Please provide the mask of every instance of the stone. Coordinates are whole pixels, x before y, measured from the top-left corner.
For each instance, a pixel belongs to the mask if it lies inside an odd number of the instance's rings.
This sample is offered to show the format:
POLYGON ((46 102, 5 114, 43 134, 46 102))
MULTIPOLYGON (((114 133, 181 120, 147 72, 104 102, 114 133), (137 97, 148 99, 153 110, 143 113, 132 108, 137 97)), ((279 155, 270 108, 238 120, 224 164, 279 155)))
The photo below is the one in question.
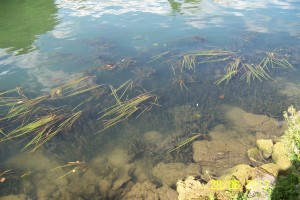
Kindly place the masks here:
POLYGON ((262 164, 263 164, 263 158, 257 147, 253 147, 255 148, 248 149, 247 154, 248 157, 251 162, 252 160, 252 164, 256 166, 258 166, 262 164))
POLYGON ((193 160, 201 165, 201 174, 205 174, 207 170, 208 172, 215 176, 219 176, 223 174, 224 170, 228 169, 240 163, 251 164, 250 160, 248 159, 246 154, 247 150, 250 146, 250 145, 244 143, 240 140, 232 139, 228 139, 226 140, 216 140, 208 141, 202 140, 193 142, 193 160))
POLYGON ((222 105, 221 108, 225 113, 226 118, 231 122, 236 129, 242 132, 242 131, 249 130, 253 132, 260 132, 264 134, 268 137, 273 136, 277 136, 282 135, 286 127, 282 126, 278 126, 278 122, 276 119, 269 117, 265 115, 261 115, 257 114, 249 113, 238 107, 235 107, 227 105, 222 105))
POLYGON ((246 181, 254 169, 250 166, 245 164, 239 164, 228 170, 225 174, 220 177, 220 179, 225 181, 227 180, 231 180, 233 178, 238 180, 241 184, 241 185, 245 185, 246 181))
POLYGON ((198 165, 193 163, 187 165, 182 163, 166 163, 168 164, 163 163, 159 163, 153 168, 152 172, 155 177, 162 183, 169 186, 175 185, 177 181, 185 178, 188 176, 193 175, 195 176, 200 175, 198 167, 198 165))
POLYGON ((178 199, 178 193, 176 191, 165 185, 161 187, 157 189, 157 190, 159 197, 160 200, 171 200, 178 199))
POLYGON ((285 148, 283 143, 282 142, 278 142, 274 145, 273 149, 272 158, 274 162, 279 168, 279 170, 285 171, 291 167, 292 165, 292 164, 288 157, 285 153, 285 148))
POLYGON ((137 183, 134 185, 133 186, 130 191, 126 193, 122 199, 127 200, 159 200, 159 195, 156 190, 157 186, 152 183, 148 181, 147 181, 143 183, 137 183))
POLYGON ((155 144, 160 142, 162 138, 162 134, 160 132, 156 131, 147 131, 149 132, 145 132, 144 135, 144 139, 147 143, 148 142, 152 144, 155 144))
POLYGON ((275 177, 276 177, 278 176, 279 168, 276 164, 272 163, 270 163, 262 165, 259 167, 265 170, 271 174, 275 177))
POLYGON ((121 177, 120 177, 116 180, 115 181, 113 184, 112 190, 117 190, 119 189, 124 185, 131 180, 131 177, 129 175, 125 175, 125 174, 121 177))
POLYGON ((23 200, 27 199, 25 195, 7 195, 9 196, 4 196, 0 197, 0 200, 23 200))
POLYGON ((189 176, 184 180, 179 180, 176 184, 176 189, 179 195, 178 196, 178 200, 188 200, 192 199, 203 200, 207 200, 209 196, 210 196, 212 192, 208 186, 204 184, 201 184, 200 181, 196 180, 193 176, 189 176))
POLYGON ((269 139, 270 140, 261 139, 256 141, 256 144, 258 148, 262 153, 263 157, 267 159, 272 155, 273 147, 273 141, 269 139))

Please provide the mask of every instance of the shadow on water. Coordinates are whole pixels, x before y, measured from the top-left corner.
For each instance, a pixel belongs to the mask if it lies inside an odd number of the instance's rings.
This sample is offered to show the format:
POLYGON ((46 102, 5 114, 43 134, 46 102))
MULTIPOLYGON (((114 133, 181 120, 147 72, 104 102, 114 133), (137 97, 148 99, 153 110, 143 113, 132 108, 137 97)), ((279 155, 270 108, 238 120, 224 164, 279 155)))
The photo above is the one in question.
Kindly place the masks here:
POLYGON ((1 28, 0 33, 0 48, 7 49, 8 52, 17 52, 17 54, 23 54, 31 51, 35 49, 34 42, 38 36, 52 30, 58 23, 56 18, 56 14, 58 10, 53 0, 41 0, 31 1, 27 0, 23 1, 13 0, 4 0, 0 2, 0 24, 1 28))

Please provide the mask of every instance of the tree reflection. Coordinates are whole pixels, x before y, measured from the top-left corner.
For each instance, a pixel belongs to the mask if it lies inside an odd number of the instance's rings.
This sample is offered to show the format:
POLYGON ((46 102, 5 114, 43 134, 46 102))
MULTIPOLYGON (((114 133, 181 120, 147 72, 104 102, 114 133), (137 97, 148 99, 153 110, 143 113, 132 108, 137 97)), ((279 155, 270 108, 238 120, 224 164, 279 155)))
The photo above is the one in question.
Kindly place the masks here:
POLYGON ((34 49, 33 44, 39 35, 43 34, 53 29, 58 22, 56 18, 57 9, 54 0, 21 0, 0 0, 0 48, 5 48, 9 52, 16 52, 17 54, 21 54, 29 52, 34 49))
POLYGON ((200 4, 199 3, 203 0, 185 0, 182 2, 178 2, 174 0, 168 0, 169 3, 172 10, 172 12, 173 14, 178 13, 182 13, 180 12, 184 9, 189 9, 194 8, 192 9, 199 8, 200 4))

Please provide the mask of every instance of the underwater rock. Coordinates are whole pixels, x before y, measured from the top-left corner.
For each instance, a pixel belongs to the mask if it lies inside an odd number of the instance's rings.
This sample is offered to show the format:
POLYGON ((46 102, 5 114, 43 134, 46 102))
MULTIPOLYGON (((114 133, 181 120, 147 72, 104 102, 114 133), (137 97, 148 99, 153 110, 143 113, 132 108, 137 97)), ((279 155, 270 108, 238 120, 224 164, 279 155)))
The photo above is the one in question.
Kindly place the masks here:
POLYGON ((184 105, 182 106, 177 106, 168 111, 171 113, 169 114, 173 115, 173 122, 176 128, 183 131, 184 132, 189 132, 199 129, 199 125, 201 122, 202 115, 199 107, 197 107, 189 105, 184 105))
POLYGON ((282 142, 278 142, 274 145, 273 149, 272 158, 274 162, 279 168, 281 170, 285 171, 292 166, 292 164, 288 157, 285 153, 285 148, 283 143, 282 142))
POLYGON ((204 174, 208 171, 212 176, 218 176, 222 174, 225 170, 230 168, 236 165, 241 163, 250 164, 246 154, 247 150, 250 146, 245 144, 238 140, 230 139, 225 140, 199 141, 193 142, 193 157, 194 161, 199 163, 202 168, 202 174, 204 174))
POLYGON ((178 198, 178 200, 188 200, 192 199, 203 200, 207 200, 210 195, 212 192, 208 186, 200 183, 200 181, 196 180, 193 176, 189 176, 184 180, 179 180, 176 184, 176 189, 179 195, 178 198))
POLYGON ((154 144, 160 142, 162 138, 162 134, 160 132, 156 131, 147 131, 149 132, 145 132, 144 135, 144 140, 147 142, 154 144))
POLYGON ((123 176, 118 178, 113 184, 112 188, 110 189, 114 190, 117 190, 121 188, 121 187, 131 180, 131 177, 128 175, 123 175, 123 176))
POLYGON ((153 176, 149 174, 151 174, 151 166, 149 166, 149 163, 148 163, 143 160, 137 160, 139 161, 135 161, 134 164, 136 168, 133 174, 133 175, 137 181, 138 182, 144 182, 148 180, 150 176, 153 176))
POLYGON ((126 193, 122 199, 127 200, 160 200, 159 195, 156 190, 156 185, 148 181, 147 181, 143 183, 138 183, 134 185, 128 193, 126 193))
POLYGON ((278 121, 270 117, 263 115, 249 113, 238 107, 235 107, 227 105, 222 105, 221 108, 225 113, 226 118, 227 118, 238 131, 242 132, 246 130, 253 132, 260 132, 265 134, 269 136, 279 136, 283 134, 285 127, 283 126, 278 126, 278 121))
POLYGON ((4 196, 0 197, 0 200, 24 200, 29 199, 24 195, 7 195, 9 196, 4 196))
POLYGON ((276 164, 272 163, 269 163, 262 165, 259 167, 265 170, 271 174, 275 177, 277 177, 279 172, 279 168, 276 164))
POLYGON ((256 144, 258 148, 262 153, 264 158, 268 159, 272 154, 273 148, 273 141, 271 140, 266 140, 260 139, 262 140, 258 140, 257 139, 256 144))
POLYGON ((188 164, 188 165, 181 163, 166 163, 168 164, 163 163, 159 163, 153 168, 152 172, 155 177, 162 183, 169 186, 175 185, 177 181, 183 179, 188 176, 196 176, 200 174, 199 172, 198 165, 193 163, 188 164))
POLYGON ((98 178, 98 184, 101 195, 105 198, 106 198, 112 185, 112 180, 110 179, 98 178))
POLYGON ((178 195, 178 193, 176 191, 165 185, 157 189, 157 191, 159 195, 160 200, 172 200, 177 199, 178 195))
POLYGON ((107 158, 108 163, 114 166, 118 167, 128 163, 129 161, 129 156, 127 150, 118 148, 116 149, 115 149, 111 152, 108 153, 107 158))
POLYGON ((248 158, 251 160, 253 165, 256 166, 263 164, 263 158, 257 147, 253 147, 255 148, 248 149, 247 154, 248 158))

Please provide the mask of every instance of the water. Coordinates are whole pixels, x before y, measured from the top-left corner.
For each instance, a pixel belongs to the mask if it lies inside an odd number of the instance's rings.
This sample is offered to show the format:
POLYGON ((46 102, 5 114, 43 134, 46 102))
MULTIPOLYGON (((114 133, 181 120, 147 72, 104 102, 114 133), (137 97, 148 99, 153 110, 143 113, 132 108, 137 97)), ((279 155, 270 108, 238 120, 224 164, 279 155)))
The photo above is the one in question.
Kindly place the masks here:
MULTIPOLYGON (((224 124, 227 128, 231 126, 222 105, 226 104, 243 108, 248 112, 266 115, 281 120, 283 111, 292 104, 299 108, 300 104, 299 81, 300 7, 298 1, 222 1, 218 0, 172 1, 124 1, 120 0, 101 2, 93 0, 81 1, 47 1, 43 0, 29 1, 4 1, 0 2, 0 92, 22 86, 24 93, 32 98, 49 93, 53 88, 83 76, 96 76, 88 83, 90 87, 99 84, 111 84, 115 89, 128 80, 134 80, 134 87, 128 99, 148 90, 158 97, 157 105, 151 105, 152 109, 141 114, 136 113, 125 121, 97 134, 103 127, 101 120, 97 120, 101 115, 100 111, 112 105, 114 99, 109 95, 110 91, 108 85, 106 94, 87 103, 84 114, 68 133, 59 133, 34 154, 19 153, 26 143, 20 139, 2 142, 0 148, 1 161, 0 172, 12 169, 6 176, 7 180, 1 184, 0 195, 22 194, 30 199, 101 199, 118 199, 128 197, 132 185, 146 181, 161 185, 151 172, 159 162, 193 163, 191 143, 170 154, 165 153, 180 142, 196 133, 208 134, 219 124, 224 124), (219 49, 237 53, 235 57, 241 57, 244 63, 260 63, 266 52, 276 52, 286 57, 296 70, 271 69, 272 81, 252 81, 250 85, 236 77, 227 84, 215 85, 216 78, 224 72, 227 61, 198 64, 194 70, 180 70, 180 64, 174 61, 164 62, 171 58, 182 59, 183 55, 190 54, 197 51, 219 49), (71 170, 75 166, 79 166, 77 173, 54 181, 71 170), (76 162, 70 167, 57 170, 52 170, 69 162, 76 162)), ((82 96, 50 103, 52 106, 75 105, 94 94, 89 93, 82 96)), ((0 122, 1 127, 7 132, 7 122, 0 122)))

